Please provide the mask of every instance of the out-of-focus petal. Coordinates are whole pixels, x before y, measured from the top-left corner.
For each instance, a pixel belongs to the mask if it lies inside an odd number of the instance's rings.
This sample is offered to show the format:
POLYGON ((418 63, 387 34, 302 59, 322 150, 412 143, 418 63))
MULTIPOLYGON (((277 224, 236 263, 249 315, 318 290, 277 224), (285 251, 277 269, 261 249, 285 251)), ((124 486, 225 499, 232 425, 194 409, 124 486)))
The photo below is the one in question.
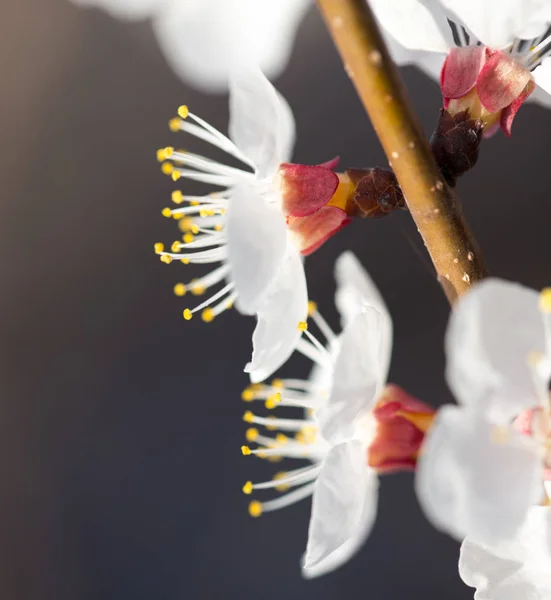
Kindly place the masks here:
POLYGON ((243 64, 256 63, 271 79, 282 72, 288 61, 298 26, 311 5, 311 0, 280 0, 273 2, 250 0, 172 0, 168 8, 159 14, 154 24, 160 45, 173 69, 186 81, 206 91, 223 91, 227 89, 229 75, 235 67, 243 64))
POLYGON ((390 363, 392 346, 392 322, 389 312, 383 299, 372 279, 352 252, 347 251, 341 254, 335 264, 335 276, 337 287, 335 302, 340 313, 343 329, 360 312, 365 305, 372 306, 379 310, 381 332, 377 334, 380 343, 378 354, 382 380, 386 380, 390 363))
POLYGON ((252 383, 263 381, 275 371, 287 360, 294 350, 301 334, 298 328, 298 323, 306 319, 308 301, 305 275, 301 257, 293 247, 289 245, 287 254, 283 261, 279 273, 271 285, 263 302, 257 313, 258 321, 253 337, 253 353, 251 361, 244 370, 249 373, 252 383))
POLYGON ((347 561, 361 546, 371 531, 376 515, 378 492, 378 479, 374 471, 366 466, 364 451, 360 442, 353 441, 333 447, 325 459, 322 469, 315 484, 312 502, 312 513, 310 523, 307 548, 303 566, 303 575, 308 578, 320 576, 337 568, 347 561))
POLYGON ((538 94, 538 89, 532 95, 530 99, 548 107, 551 105, 551 56, 543 60, 542 64, 535 69, 532 74, 537 85, 541 90, 538 94))
POLYGON ((419 50, 439 52, 447 52, 450 46, 437 22, 431 9, 438 9, 437 3, 433 0, 423 3, 418 0, 370 0, 370 5, 380 23, 392 37, 403 46, 411 50, 419 50))
POLYGON ((358 437, 359 428, 362 422, 369 418, 369 414, 385 382, 383 378, 386 374, 381 372, 382 367, 379 358, 379 350, 383 333, 382 315, 377 308, 365 307, 344 329, 339 339, 339 347, 333 371, 333 383, 327 404, 318 410, 316 414, 322 437, 331 444, 337 444, 358 437))
POLYGON ((502 48, 513 42, 514 38, 530 39, 544 33, 551 16, 551 10, 548 5, 545 9, 541 0, 469 0, 441 0, 442 5, 454 13, 474 34, 483 44, 496 48, 502 48))
POLYGON ((288 230, 296 246, 304 257, 315 251, 333 235, 349 223, 350 219, 342 209, 332 206, 325 206, 313 214, 305 217, 287 217, 287 224, 288 230))
POLYGON ((509 136, 511 135, 511 130, 513 121, 516 114, 522 105, 530 96, 536 87, 536 83, 531 79, 527 84, 523 91, 512 103, 503 110, 500 119, 500 126, 504 133, 509 136))
POLYGON ((468 538, 462 544, 459 562, 459 572, 462 579, 467 585, 476 588, 475 600, 548 600, 551 596, 551 555, 550 551, 551 537, 551 508, 537 506, 530 509, 524 522, 512 539, 490 546, 478 543, 468 538))
POLYGON ((492 421, 506 423, 526 409, 533 408, 538 402, 539 389, 528 360, 531 353, 544 350, 545 346, 542 320, 538 307, 538 293, 518 284, 496 279, 488 279, 473 288, 469 293, 460 298, 453 308, 446 335, 447 381, 459 402, 484 410, 492 421))
POLYGON ((542 496, 542 458, 535 442, 514 430, 512 426, 499 428, 486 421, 481 414, 471 409, 445 405, 440 411, 422 446, 417 468, 416 487, 419 500, 429 520, 438 528, 461 540, 468 534, 474 539, 489 543, 512 538, 523 521, 530 506, 540 501, 542 496))
POLYGON ((228 244, 228 261, 230 268, 229 280, 235 284, 235 291, 239 294, 235 305, 239 311, 245 314, 255 314, 268 288, 279 271, 286 253, 287 243, 287 234, 285 220, 275 205, 267 203, 264 197, 258 194, 252 186, 243 185, 234 189, 231 194, 231 200, 228 212, 226 229, 228 244))
POLYGON ((138 20, 153 16, 155 13, 159 13, 163 8, 167 6, 169 0, 71 0, 76 4, 80 6, 90 6, 98 7, 108 12, 113 16, 121 19, 138 20))

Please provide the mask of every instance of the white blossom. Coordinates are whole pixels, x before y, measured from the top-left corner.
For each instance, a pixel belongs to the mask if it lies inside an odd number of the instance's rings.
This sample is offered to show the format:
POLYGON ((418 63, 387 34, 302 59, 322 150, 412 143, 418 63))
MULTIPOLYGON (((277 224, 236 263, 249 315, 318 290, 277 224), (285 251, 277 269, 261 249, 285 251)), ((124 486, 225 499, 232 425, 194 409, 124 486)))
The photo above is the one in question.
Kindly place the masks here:
POLYGON ((446 336, 447 381, 460 406, 446 406, 441 409, 423 444, 416 481, 419 499, 429 519, 439 528, 462 540, 466 536, 480 544, 491 545, 514 539, 531 508, 544 499, 544 481, 548 478, 551 455, 548 450, 551 433, 550 403, 548 388, 551 360, 551 303, 549 289, 540 295, 524 286, 490 278, 476 286, 458 301, 453 309, 446 336))

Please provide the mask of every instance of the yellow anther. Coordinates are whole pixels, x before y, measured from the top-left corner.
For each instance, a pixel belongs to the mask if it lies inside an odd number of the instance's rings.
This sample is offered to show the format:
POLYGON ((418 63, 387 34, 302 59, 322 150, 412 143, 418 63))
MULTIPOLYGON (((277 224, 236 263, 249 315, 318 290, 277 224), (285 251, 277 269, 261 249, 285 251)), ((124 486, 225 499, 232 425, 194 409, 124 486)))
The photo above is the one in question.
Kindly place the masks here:
POLYGON ((172 214, 172 218, 175 220, 179 220, 178 221, 184 218, 184 215, 180 213, 175 212, 172 214))
POLYGON ((275 379, 271 381, 271 386, 276 389, 282 389, 284 388, 284 384, 283 380, 279 379, 275 379))
POLYGON ((218 211, 220 215, 225 215, 226 213, 226 209, 222 208, 220 209, 218 210, 220 211, 218 211))
POLYGON ((274 394, 267 398, 266 402, 265 403, 266 408, 270 410, 275 408, 277 404, 281 402, 281 395, 278 391, 278 393, 274 394))
POLYGON ((183 202, 184 198, 183 194, 180 190, 176 190, 172 192, 171 197, 172 201, 176 204, 179 204, 183 202))
POLYGON ((260 383, 254 383, 249 385, 249 388, 254 391, 259 391, 265 388, 264 384, 260 383))
POLYGON ((245 434, 247 441, 252 442, 256 441, 258 437, 259 433, 258 429, 254 428, 248 428, 245 434))
POLYGON ((165 153, 165 149, 163 147, 162 149, 158 149, 156 152, 156 155, 157 161, 162 163, 162 162, 166 160, 167 157, 165 153))
POLYGON ((201 316, 203 321, 207 323, 214 321, 215 315, 212 308, 208 307, 202 311, 201 316))
POLYGON ((200 230, 200 228, 194 223, 192 223, 190 229, 191 227, 191 232, 194 234, 198 234, 200 230))
POLYGON ((183 312, 183 317, 184 319, 190 321, 193 315, 193 314, 191 310, 189 309, 185 309, 183 312))
POLYGON ((247 481, 244 485, 242 489, 243 493, 247 495, 249 495, 252 493, 253 489, 253 485, 251 481, 247 481))
POLYGON ((177 181, 181 178, 181 174, 179 171, 175 170, 173 170, 170 174, 172 179, 175 183, 177 181))
POLYGON ((306 444, 307 442, 305 434, 301 431, 300 431, 295 434, 295 439, 298 443, 302 444, 306 444))
POLYGON ((200 204, 200 202, 195 200, 194 201, 190 201, 190 206, 199 206, 200 204))
POLYGON ((169 162, 165 162, 161 164, 161 169, 164 175, 171 175, 174 169, 174 166, 169 162))
POLYGON ((158 254, 164 251, 164 244, 159 242, 154 244, 154 252, 158 254))
POLYGON ((174 147, 168 146, 161 150, 163 150, 166 158, 170 158, 174 152, 174 147))
POLYGON ((204 294, 206 290, 205 286, 199 283, 194 283, 193 280, 190 284, 190 290, 192 294, 198 296, 204 294))
POLYGON ((161 262, 166 263, 164 264, 169 264, 172 262, 172 258, 168 255, 165 254, 160 257, 161 262))
POLYGON ((308 304, 308 316, 311 317, 317 310, 317 306, 316 302, 312 301, 309 301, 308 304))
POLYGON ((249 505, 248 509, 250 516, 256 518, 261 516, 263 511, 263 506, 261 505, 263 504, 258 501, 251 501, 249 505))
POLYGON ((183 218, 179 220, 178 225, 179 229, 183 232, 185 233, 191 231, 191 228, 193 224, 193 220, 192 218, 188 216, 184 216, 183 218))
POLYGON ((298 324, 298 330, 303 332, 307 330, 308 328, 308 326, 306 322, 304 321, 300 321, 298 324))
POLYGON ((248 446, 244 445, 240 447, 242 448, 241 449, 242 455, 246 456, 251 455, 251 450, 248 446))
POLYGON ((286 435, 282 433, 278 433, 277 435, 276 433, 275 439, 278 444, 284 444, 288 442, 290 440, 289 439, 286 435))
POLYGON ((180 261, 182 264, 187 265, 190 263, 190 259, 188 258, 182 258, 180 261))
POLYGON ((161 212, 162 216, 169 218, 171 217, 172 213, 171 209, 167 207, 165 207, 161 212))
POLYGON ((189 110, 187 106, 188 105, 182 105, 178 108, 177 113, 182 119, 186 119, 187 118, 189 114, 189 110))
POLYGON ((241 395, 242 400, 246 402, 250 402, 254 400, 254 391, 249 387, 244 390, 241 395))
POLYGON ((540 309, 544 312, 551 313, 551 287, 543 289, 540 295, 540 309))
POLYGON ((181 297, 185 295, 187 290, 186 291, 186 286, 182 283, 178 283, 174 286, 173 290, 175 295, 179 297, 181 297))
POLYGON ((194 241, 194 237, 192 233, 188 232, 183 236, 183 240, 186 244, 190 243, 194 241))
POLYGON ((223 229, 223 225, 218 223, 214 225, 214 230, 218 232, 222 230, 223 229))
MULTIPOLYGON (((289 475, 285 472, 279 472, 274 475, 273 480, 276 481, 284 479, 289 475)), ((290 486, 289 484, 281 484, 275 486, 275 489, 280 492, 284 492, 288 490, 289 490, 290 486)))
POLYGON ((180 249, 180 242, 178 241, 174 241, 171 246, 171 250, 173 253, 177 253, 180 249))
POLYGON ((169 120, 169 127, 172 132, 176 132, 180 130, 181 122, 182 122, 180 118, 175 117, 169 120))
POLYGON ((246 411, 243 416, 243 420, 248 423, 253 423, 254 419, 254 416, 252 412, 250 411, 246 411))
POLYGON ((262 457, 265 458, 270 462, 272 462, 274 463, 282 461, 283 457, 280 455, 275 455, 269 454, 262 457))

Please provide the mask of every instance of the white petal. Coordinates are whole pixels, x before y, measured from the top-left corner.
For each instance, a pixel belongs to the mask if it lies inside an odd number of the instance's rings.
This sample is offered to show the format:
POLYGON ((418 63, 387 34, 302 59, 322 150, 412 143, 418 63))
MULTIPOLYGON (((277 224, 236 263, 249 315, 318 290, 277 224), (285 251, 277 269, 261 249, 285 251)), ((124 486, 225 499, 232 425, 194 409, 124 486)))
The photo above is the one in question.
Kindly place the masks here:
POLYGON ((287 231, 284 217, 274 204, 268 204, 265 197, 257 191, 254 185, 241 185, 232 190, 230 204, 228 211, 226 229, 228 244, 228 261, 230 268, 229 280, 235 284, 235 291, 239 294, 235 305, 239 311, 245 314, 254 314, 261 304, 264 296, 280 269, 287 250, 287 231))
POLYGON ((493 542, 512 537, 524 519, 529 507, 542 499, 542 458, 534 441, 516 432, 510 427, 499 430, 484 419, 480 413, 470 409, 445 405, 440 411, 422 446, 416 477, 416 488, 419 500, 429 520, 438 528, 459 539, 463 539, 467 535, 486 542, 493 542))
POLYGON ((227 89, 229 75, 234 68, 244 63, 255 63, 271 78, 280 74, 287 64, 298 26, 311 4, 310 0, 279 0, 275 2, 252 0, 172 0, 170 7, 161 14, 154 24, 160 45, 173 69, 185 80, 207 91, 222 91, 227 89))
POLYGON ((370 5, 383 28, 398 42, 403 46, 411 50, 421 50, 447 53, 451 43, 446 37, 446 30, 438 24, 435 18, 438 10, 438 3, 433 0, 428 0, 426 3, 430 8, 418 0, 370 0, 370 5))
POLYGON ((475 600, 548 600, 551 596, 551 556, 550 552, 551 536, 551 509, 547 507, 531 507, 524 522, 512 540, 495 545, 489 546, 477 543, 468 538, 462 544, 459 563, 459 573, 464 582, 468 585, 476 588, 475 600))
POLYGON ((392 344, 392 321, 386 305, 375 284, 353 253, 344 251, 337 260, 335 266, 335 277, 337 284, 337 290, 335 298, 336 305, 340 313, 343 328, 367 305, 375 307, 379 311, 380 317, 379 325, 380 329, 376 335, 372 334, 370 340, 373 344, 376 339, 378 344, 378 354, 383 381, 386 380, 390 363, 392 344))
MULTIPOLYGON (((322 437, 331 444, 335 444, 358 437, 361 426, 369 422, 369 413, 385 381, 386 373, 379 359, 379 351, 383 329, 382 325, 383 319, 381 314, 376 308, 367 307, 348 323, 340 336, 333 374, 333 383, 327 404, 316 412, 322 437)), ((367 444, 370 440, 362 440, 367 444)))
POLYGON ((258 68, 243 66, 232 74, 230 81, 230 112, 229 135, 236 145, 254 164, 259 178, 273 176, 281 163, 289 160, 294 142, 295 126, 292 113, 287 103, 258 68))
POLYGON ((545 341, 542 319, 538 307, 538 293, 520 285, 496 279, 487 279, 459 300, 454 306, 446 334, 447 381, 459 402, 484 409, 492 421, 507 422, 523 410, 535 407, 539 402, 538 394, 540 389, 529 364, 529 357, 532 352, 545 350, 545 341))
POLYGON ((481 42, 489 46, 501 48, 513 42, 516 37, 527 39, 535 37, 545 32, 550 16, 549 2, 546 7, 540 0, 441 0, 443 5, 457 15, 481 42))
POLYGON ((537 86, 529 99, 548 107, 551 105, 551 58, 549 57, 543 60, 542 64, 533 71, 533 75, 537 86))
POLYGON ((290 243, 287 254, 283 262, 279 273, 270 287, 262 305, 257 312, 258 322, 253 335, 253 353, 251 361, 244 370, 249 373, 252 383, 262 381, 268 377, 282 365, 293 352, 300 337, 298 323, 306 319, 308 302, 306 280, 301 257, 290 243))
POLYGON ((163 9, 167 3, 167 0, 71 0, 76 4, 82 6, 96 6, 105 10, 115 17, 123 19, 143 19, 152 16, 163 9))
POLYGON ((303 566, 303 575, 308 578, 316 577, 338 568, 353 556, 362 545, 372 529, 376 515, 378 492, 378 478, 374 471, 366 466, 366 459, 360 442, 353 441, 333 447, 328 454, 315 484, 312 502, 312 509, 306 553, 303 566))

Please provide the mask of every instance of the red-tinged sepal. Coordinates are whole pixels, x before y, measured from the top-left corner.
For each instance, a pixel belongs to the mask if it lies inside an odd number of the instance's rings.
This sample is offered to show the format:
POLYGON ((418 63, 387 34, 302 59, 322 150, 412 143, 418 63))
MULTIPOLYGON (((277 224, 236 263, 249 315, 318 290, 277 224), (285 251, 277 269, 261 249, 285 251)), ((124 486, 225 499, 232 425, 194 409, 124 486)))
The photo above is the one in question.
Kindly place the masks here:
POLYGON ((444 64, 441 74, 441 86, 444 108, 447 108, 452 116, 466 110, 472 119, 480 119, 485 125, 484 137, 489 137, 500 127, 506 135, 510 135, 513 119, 520 107, 532 92, 535 86, 532 76, 529 70, 508 53, 482 46, 468 46, 451 50, 444 64))
POLYGON ((516 114, 522 105, 535 89, 535 81, 530 80, 521 94, 507 107, 502 111, 499 124, 502 130, 507 136, 511 137, 511 129, 513 120, 516 114))
POLYGON ((337 207, 331 206, 325 206, 313 214, 305 217, 287 217, 287 226, 294 239, 296 245, 303 256, 307 256, 319 248, 324 242, 350 222, 350 220, 345 211, 337 207))
POLYGON ((400 387, 393 385, 387 385, 384 390, 372 413, 376 423, 376 433, 367 450, 367 464, 381 473, 390 473, 398 471, 415 469, 419 451, 425 435, 432 423, 436 411, 407 393, 400 387))
POLYGON ((486 60, 486 49, 482 46, 468 46, 464 47, 453 48, 449 53, 443 65, 440 80, 441 89, 444 100, 444 108, 447 108, 450 99, 455 99, 460 98, 465 95, 476 85, 479 74, 486 60))
POLYGON ((305 217, 318 211, 330 201, 339 184, 338 175, 324 166, 311 166, 286 163, 280 164, 282 213, 286 216, 297 217, 305 217))
POLYGON ((340 156, 337 156, 325 162, 319 164, 318 166, 333 170, 337 167, 340 160, 340 156))

